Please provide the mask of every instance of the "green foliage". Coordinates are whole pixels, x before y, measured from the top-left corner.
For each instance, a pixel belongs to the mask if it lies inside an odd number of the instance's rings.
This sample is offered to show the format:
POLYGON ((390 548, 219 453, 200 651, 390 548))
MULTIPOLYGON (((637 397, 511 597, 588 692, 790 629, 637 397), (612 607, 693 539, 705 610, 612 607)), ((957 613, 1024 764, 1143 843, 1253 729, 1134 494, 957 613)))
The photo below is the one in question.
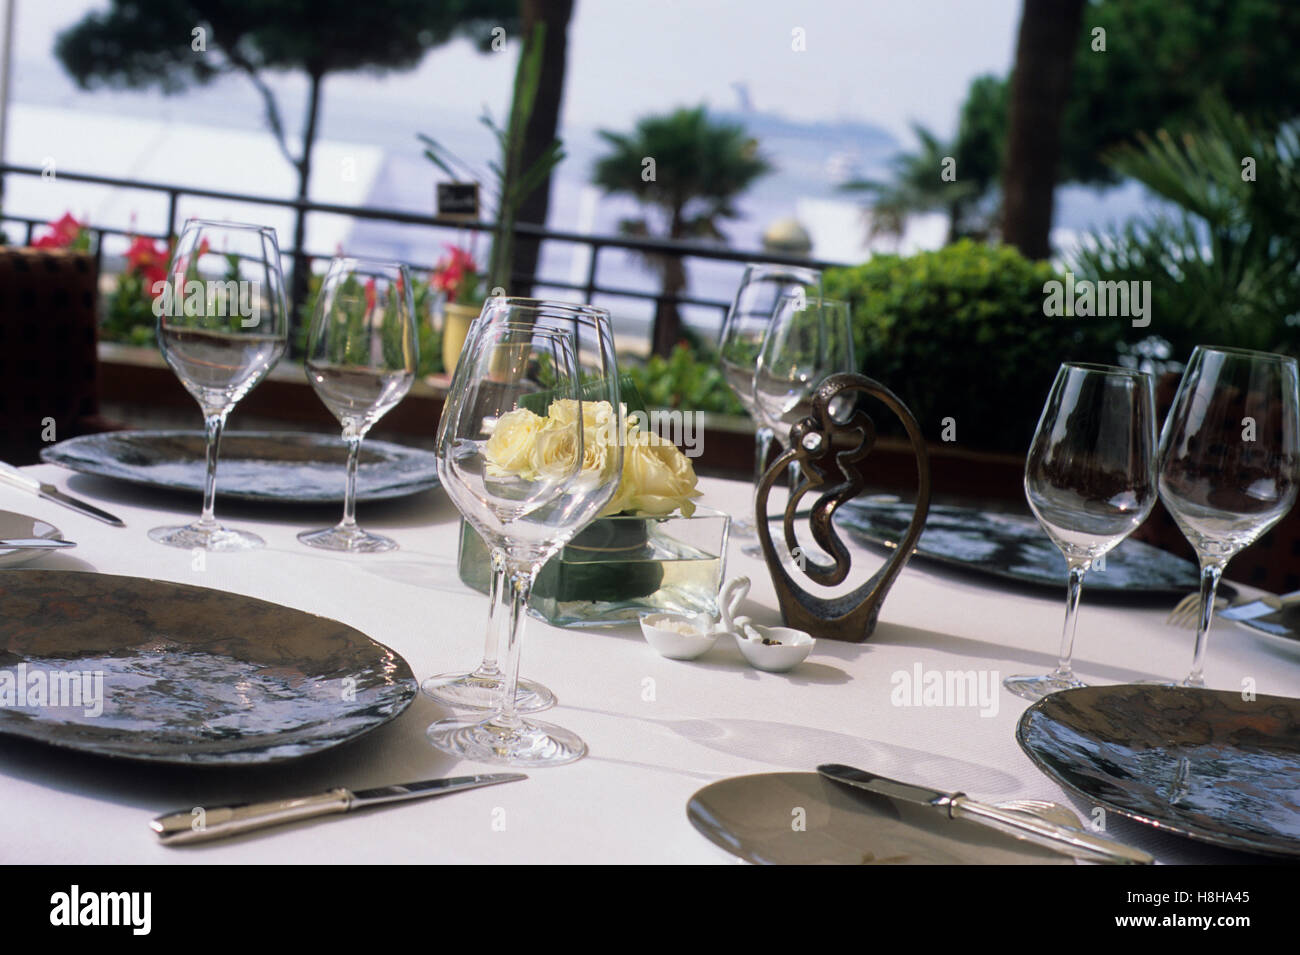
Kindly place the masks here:
POLYGON ((727 385, 714 355, 706 355, 702 357, 686 343, 676 345, 668 359, 654 354, 642 362, 622 355, 620 362, 642 397, 646 408, 677 408, 740 415, 744 414, 743 407, 727 385))
POLYGON ((104 341, 148 347, 156 344, 156 319, 152 307, 152 297, 144 286, 145 278, 137 272, 128 272, 119 275, 115 290, 105 301, 103 317, 100 328, 100 338, 104 341))
MULTIPOLYGON (((1052 380, 1061 361, 1115 362, 1117 344, 1128 325, 1124 319, 1050 318, 1044 314, 1044 283, 1060 278, 1047 263, 1029 261, 1012 248, 964 240, 940 250, 907 257, 879 255, 859 267, 828 270, 823 279, 825 295, 851 303, 856 351, 862 373, 886 385, 910 407, 928 440, 941 440, 944 417, 954 417, 959 445, 1022 453, 1027 447, 1052 380)), ((875 415, 882 432, 890 415, 875 415)))
POLYGON ((1167 341, 1173 359, 1183 361, 1197 343, 1212 343, 1300 354, 1300 170, 1300 134, 1294 124, 1281 127, 1252 125, 1216 98, 1205 102, 1201 129, 1175 137, 1164 131, 1111 153, 1107 159, 1118 174, 1134 179, 1178 207, 1175 214, 1140 220, 1094 234, 1094 245, 1075 254, 1074 269, 1090 278, 1151 281, 1151 323, 1147 332, 1167 341), (1243 162, 1248 159, 1253 167, 1253 179, 1243 162))
MULTIPOLYGON (((433 374, 441 374, 444 370, 442 355, 442 335, 434 326, 432 318, 433 292, 426 281, 415 280, 413 275, 414 316, 416 323, 417 351, 417 378, 433 374)), ((296 323, 297 354, 306 354, 312 317, 323 281, 323 275, 313 274, 309 277, 308 289, 296 323)))

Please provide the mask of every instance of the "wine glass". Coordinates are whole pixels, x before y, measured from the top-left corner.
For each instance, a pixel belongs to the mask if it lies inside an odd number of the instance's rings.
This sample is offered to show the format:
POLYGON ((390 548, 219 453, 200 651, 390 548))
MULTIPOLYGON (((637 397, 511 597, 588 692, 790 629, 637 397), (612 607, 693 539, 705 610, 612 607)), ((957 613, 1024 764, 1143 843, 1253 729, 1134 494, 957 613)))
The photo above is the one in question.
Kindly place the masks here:
MULTIPOLYGON (((617 364, 611 315, 607 310, 593 306, 515 297, 494 297, 487 300, 481 313, 467 333, 462 353, 472 350, 476 334, 489 325, 509 322, 518 318, 555 330, 572 333, 579 373, 585 380, 614 381, 617 390, 617 364)), ((508 593, 505 564, 493 555, 489 591, 489 606, 483 659, 475 670, 437 674, 426 679, 421 686, 423 693, 445 706, 490 710, 496 708, 504 677, 498 663, 501 622, 498 612, 502 596, 508 593)), ((555 704, 555 695, 545 685, 520 677, 517 682, 516 711, 521 713, 542 712, 555 704)), ((470 374, 458 364, 448 393, 457 394, 467 386, 470 374)), ((439 428, 440 437, 447 421, 444 415, 439 428)))
POLYGON ((1025 488, 1031 510, 1066 558, 1068 570, 1067 607, 1058 666, 1051 674, 1010 676, 1002 682, 1010 692, 1027 699, 1037 699, 1059 690, 1084 686, 1072 670, 1072 654, 1082 582, 1092 564, 1116 546, 1144 521, 1156 501, 1154 392, 1150 375, 1111 366, 1065 363, 1060 368, 1040 418, 1026 461, 1025 488))
POLYGON ((435 747, 462 758, 522 766, 549 766, 570 762, 584 755, 587 747, 577 735, 556 725, 523 719, 515 706, 521 641, 530 591, 541 566, 597 515, 615 494, 622 470, 622 442, 596 444, 596 427, 586 424, 587 417, 618 421, 617 378, 582 380, 571 335, 531 321, 542 309, 511 307, 510 320, 485 323, 468 338, 460 360, 467 371, 464 387, 449 394, 438 443, 439 474, 451 500, 486 541, 495 561, 504 564, 512 600, 503 681, 496 711, 488 717, 448 718, 430 725, 428 735, 435 747))
POLYGON ((1297 362, 1291 357, 1242 349, 1199 346, 1193 352, 1161 434, 1159 450, 1159 497, 1197 553, 1200 567, 1200 610, 1192 667, 1183 685, 1204 687, 1204 658, 1218 582, 1229 560, 1285 516, 1295 502, 1300 471, 1300 417, 1297 410, 1297 362))
POLYGON ((367 553, 396 550, 398 545, 387 537, 370 533, 357 526, 355 518, 356 473, 361 442, 370 428, 408 393, 418 365, 412 284, 405 264, 353 257, 335 257, 325 275, 312 315, 305 365, 306 376, 323 403, 340 422, 348 453, 343 520, 333 527, 301 532, 297 539, 310 546, 330 550, 367 553))
MULTIPOLYGON (((735 298, 723 322, 719 340, 719 359, 725 379, 748 413, 755 418, 757 424, 755 457, 754 486, 761 480, 773 432, 758 413, 753 392, 755 370, 761 348, 779 302, 787 295, 805 301, 821 298, 821 272, 810 268, 759 263, 747 264, 735 298)), ((733 517, 731 534, 742 538, 755 536, 755 527, 748 515, 733 517)))
POLYGON ((812 398, 817 386, 831 374, 855 371, 848 302, 823 298, 807 298, 802 295, 785 295, 779 299, 755 365, 752 388, 755 413, 781 447, 785 447, 791 426, 811 414, 812 398))
POLYGON ((194 219, 188 220, 171 255, 166 281, 160 284, 153 305, 158 321, 158 341, 165 360, 202 409, 207 442, 207 465, 201 518, 188 525, 155 528, 148 533, 151 539, 171 546, 212 551, 240 551, 265 545, 258 535, 223 527, 214 517, 215 476, 221 435, 227 416, 237 402, 264 378, 284 353, 287 343, 287 315, 279 250, 274 230, 264 226, 194 219))

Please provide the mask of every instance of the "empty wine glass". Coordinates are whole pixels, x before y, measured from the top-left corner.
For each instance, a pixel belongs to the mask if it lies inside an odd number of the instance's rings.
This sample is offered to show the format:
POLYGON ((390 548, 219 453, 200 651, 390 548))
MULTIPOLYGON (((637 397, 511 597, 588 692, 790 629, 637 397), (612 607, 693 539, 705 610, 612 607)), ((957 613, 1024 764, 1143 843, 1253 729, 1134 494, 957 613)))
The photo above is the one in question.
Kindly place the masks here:
POLYGON ((284 353, 287 342, 287 316, 279 251, 274 230, 263 226, 192 219, 187 222, 171 255, 166 280, 155 287, 154 310, 158 317, 158 341, 165 360, 202 409, 207 441, 207 465, 201 518, 188 525, 155 528, 148 533, 151 539, 171 546, 218 551, 239 551, 263 546, 263 539, 251 533, 224 528, 214 517, 215 478, 221 434, 228 415, 238 401, 263 379, 284 353))
POLYGON ((587 752, 579 736, 556 725, 523 719, 516 709, 516 685, 528 597, 540 567, 599 513, 617 490, 622 464, 622 443, 604 445, 604 455, 587 454, 587 414, 617 419, 617 378, 582 381, 571 334, 547 328, 530 320, 543 309, 512 307, 510 321, 486 323, 472 334, 459 362, 467 371, 463 388, 453 390, 447 400, 437 448, 440 478, 451 500, 485 540, 496 561, 503 562, 512 599, 503 683, 496 712, 486 718, 449 718, 430 725, 428 735, 435 747, 463 758, 522 766, 549 766, 574 761, 587 752))
POLYGON ((407 268, 399 263, 351 257, 335 257, 325 276, 312 314, 305 365, 306 376, 323 403, 339 421, 348 452, 343 520, 333 527, 301 532, 297 538, 306 545, 331 550, 368 553, 395 550, 398 546, 392 539, 364 531, 355 521, 356 476, 361 442, 370 428, 408 393, 418 364, 412 284, 407 268))
MULTIPOLYGON (((754 374, 762 345, 779 303, 786 295, 805 301, 821 298, 821 272, 810 268, 759 263, 747 264, 734 300, 723 322, 719 340, 719 360, 727 383, 757 424, 754 473, 754 486, 761 480, 773 432, 757 411, 754 395, 754 374)), ((732 518, 731 534, 742 538, 756 536, 750 509, 732 518)))
MULTIPOLYGON (((579 373, 586 380, 617 380, 617 364, 611 315, 607 310, 594 306, 515 297, 492 297, 468 331, 462 353, 471 350, 477 332, 490 325, 506 323, 518 318, 555 330, 572 333, 579 373)), ((491 710, 496 707, 504 678, 498 662, 502 618, 498 613, 502 598, 508 591, 504 562, 493 555, 489 591, 489 606, 483 659, 475 670, 437 674, 426 679, 421 686, 423 693, 445 706, 491 710)), ((521 677, 517 680, 516 712, 523 713, 544 711, 556 703, 553 692, 540 683, 521 677)), ((470 373, 458 364, 449 391, 455 395, 467 386, 470 373)), ((441 436, 446 420, 444 416, 438 430, 441 436)))
POLYGON ((1229 560, 1279 521, 1294 505, 1300 473, 1300 420, 1297 408, 1297 362, 1290 357, 1242 349, 1199 346, 1193 352, 1161 434, 1159 453, 1159 497, 1197 553, 1200 566, 1200 610, 1191 671, 1182 683, 1187 686, 1204 686, 1204 658, 1218 582, 1229 560))
POLYGON ((1009 676, 1002 682, 1010 692, 1027 699, 1037 699, 1059 690, 1083 686, 1072 669, 1072 654, 1082 582, 1093 563, 1115 547, 1144 521, 1156 501, 1154 394, 1150 375, 1111 366, 1066 363, 1061 365, 1042 413, 1026 460, 1025 489, 1030 508, 1067 560, 1068 574, 1067 606, 1058 665, 1050 674, 1009 676))
POLYGON ((812 397, 820 382, 832 374, 855 371, 854 366, 849 307, 847 302, 822 298, 807 298, 802 295, 786 295, 778 301, 755 366, 752 390, 755 413, 781 447, 786 447, 790 426, 811 414, 812 397))

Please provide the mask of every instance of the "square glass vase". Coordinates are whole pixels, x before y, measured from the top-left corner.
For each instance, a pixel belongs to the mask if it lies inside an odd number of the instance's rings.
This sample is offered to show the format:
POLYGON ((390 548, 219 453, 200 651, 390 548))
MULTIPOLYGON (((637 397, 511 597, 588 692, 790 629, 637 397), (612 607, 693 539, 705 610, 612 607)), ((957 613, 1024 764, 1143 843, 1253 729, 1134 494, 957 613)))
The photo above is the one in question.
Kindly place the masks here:
MULTIPOLYGON (((651 612, 717 615, 717 595, 723 581, 730 519, 726 513, 699 505, 692 516, 644 517, 617 515, 595 520, 543 566, 532 592, 529 611, 551 624, 563 627, 595 627, 625 623, 651 612)), ((462 519, 458 555, 458 572, 462 582, 483 593, 488 592, 490 569, 489 551, 477 532, 462 519)))

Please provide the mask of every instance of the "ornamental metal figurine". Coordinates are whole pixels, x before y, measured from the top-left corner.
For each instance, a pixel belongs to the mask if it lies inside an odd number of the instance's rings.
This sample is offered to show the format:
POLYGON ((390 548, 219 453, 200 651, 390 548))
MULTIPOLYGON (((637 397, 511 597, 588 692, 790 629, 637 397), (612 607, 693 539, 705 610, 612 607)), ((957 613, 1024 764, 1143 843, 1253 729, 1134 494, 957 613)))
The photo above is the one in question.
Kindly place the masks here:
POLYGON ((928 452, 916 419, 898 397, 880 383, 858 374, 838 374, 828 377, 814 393, 811 415, 791 426, 788 446, 761 478, 755 500, 757 530, 785 624, 818 637, 862 643, 872 635, 885 596, 915 549, 927 516, 931 492, 928 452), (861 393, 878 399, 903 422, 917 460, 918 484, 916 504, 907 531, 886 563, 868 580, 848 594, 828 598, 811 594, 792 578, 774 546, 768 520, 768 498, 771 488, 792 462, 799 464, 799 484, 791 489, 783 520, 784 544, 791 561, 810 581, 829 588, 847 579, 853 560, 831 521, 837 508, 867 488, 863 463, 877 441, 873 418, 855 406, 861 393), (813 542, 835 561, 831 564, 816 563, 800 546, 795 531, 795 515, 803 498, 814 490, 822 491, 810 510, 809 523, 813 542), (836 447, 836 436, 858 436, 857 445, 836 447))

